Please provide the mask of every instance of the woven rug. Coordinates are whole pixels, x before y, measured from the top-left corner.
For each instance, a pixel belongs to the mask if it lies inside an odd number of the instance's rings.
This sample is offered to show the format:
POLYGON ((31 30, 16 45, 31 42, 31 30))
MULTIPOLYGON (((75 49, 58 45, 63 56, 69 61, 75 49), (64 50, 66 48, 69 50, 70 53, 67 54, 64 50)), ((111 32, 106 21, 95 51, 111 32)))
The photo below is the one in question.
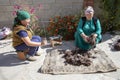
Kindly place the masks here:
POLYGON ((61 55, 60 50, 56 49, 51 51, 46 55, 44 62, 39 71, 39 72, 43 73, 52 74, 71 74, 76 73, 74 74, 79 73, 91 73, 102 72, 106 72, 115 71, 117 69, 113 62, 111 61, 105 53, 104 51, 98 50, 93 50, 89 52, 92 53, 93 56, 97 58, 91 58, 92 64, 89 66, 79 65, 81 66, 76 66, 68 64, 66 66, 65 61, 64 57, 63 59, 64 54, 62 54, 61 55))

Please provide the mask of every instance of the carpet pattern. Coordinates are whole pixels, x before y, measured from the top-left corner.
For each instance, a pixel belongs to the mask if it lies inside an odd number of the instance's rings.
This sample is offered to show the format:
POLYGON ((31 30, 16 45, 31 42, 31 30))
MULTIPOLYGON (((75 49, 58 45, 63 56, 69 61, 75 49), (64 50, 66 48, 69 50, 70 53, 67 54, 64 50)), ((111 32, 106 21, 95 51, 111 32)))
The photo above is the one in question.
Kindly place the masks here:
POLYGON ((61 50, 55 49, 53 50, 52 50, 48 53, 47 54, 43 64, 40 69, 39 72, 49 74, 71 74, 76 73, 74 74, 79 73, 91 73, 102 72, 106 72, 115 71, 117 69, 113 62, 111 60, 106 54, 104 51, 98 50, 91 50, 90 52, 92 55, 93 56, 97 58, 90 58, 90 59, 92 62, 93 63, 89 66, 79 65, 81 66, 76 66, 68 64, 66 66, 65 61, 64 57, 63 59, 64 54, 61 54, 60 51, 61 50))

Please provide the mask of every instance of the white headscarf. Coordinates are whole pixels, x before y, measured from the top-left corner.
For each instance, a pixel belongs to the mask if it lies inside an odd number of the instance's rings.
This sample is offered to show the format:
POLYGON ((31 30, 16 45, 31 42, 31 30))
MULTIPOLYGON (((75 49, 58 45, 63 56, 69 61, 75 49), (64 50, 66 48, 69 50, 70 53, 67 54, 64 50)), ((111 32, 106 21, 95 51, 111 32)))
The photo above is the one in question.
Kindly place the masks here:
POLYGON ((85 14, 89 14, 89 13, 93 14, 94 12, 93 7, 92 6, 88 6, 85 11, 85 14))

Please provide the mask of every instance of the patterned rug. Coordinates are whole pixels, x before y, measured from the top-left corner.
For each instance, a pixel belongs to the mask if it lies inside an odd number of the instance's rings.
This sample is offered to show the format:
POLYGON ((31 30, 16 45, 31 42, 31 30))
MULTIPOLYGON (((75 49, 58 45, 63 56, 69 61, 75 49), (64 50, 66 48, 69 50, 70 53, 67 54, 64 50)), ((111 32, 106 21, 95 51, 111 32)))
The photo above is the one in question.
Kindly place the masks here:
POLYGON ((98 50, 91 50, 90 52, 94 58, 90 58, 90 59, 92 62, 90 66, 83 66, 85 65, 76 66, 69 64, 66 65, 65 63, 65 59, 63 58, 64 54, 62 54, 61 55, 60 50, 56 49, 55 50, 51 50, 46 56, 44 62, 39 71, 39 72, 43 73, 52 74, 71 74, 76 73, 74 74, 79 73, 90 73, 105 72, 116 71, 117 68, 116 67, 112 61, 108 57, 105 53, 104 51, 98 50))

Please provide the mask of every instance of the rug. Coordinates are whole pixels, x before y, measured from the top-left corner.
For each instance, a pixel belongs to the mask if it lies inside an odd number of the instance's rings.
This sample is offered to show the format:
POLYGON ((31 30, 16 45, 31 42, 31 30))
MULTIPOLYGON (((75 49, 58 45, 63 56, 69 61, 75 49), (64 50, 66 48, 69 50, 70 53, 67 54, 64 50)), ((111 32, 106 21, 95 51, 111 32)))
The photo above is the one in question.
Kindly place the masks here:
POLYGON ((51 50, 46 56, 44 62, 39 71, 39 72, 47 74, 71 74, 76 73, 74 74, 79 73, 92 73, 105 72, 116 71, 117 68, 112 61, 106 54, 104 51, 98 50, 92 50, 89 52, 93 54, 91 55, 95 57, 96 58, 90 58, 90 59, 92 62, 90 66, 83 66, 85 65, 76 66, 69 64, 66 65, 65 63, 65 59, 63 58, 64 54, 62 54, 61 55, 60 50, 56 49, 55 50, 51 50))

